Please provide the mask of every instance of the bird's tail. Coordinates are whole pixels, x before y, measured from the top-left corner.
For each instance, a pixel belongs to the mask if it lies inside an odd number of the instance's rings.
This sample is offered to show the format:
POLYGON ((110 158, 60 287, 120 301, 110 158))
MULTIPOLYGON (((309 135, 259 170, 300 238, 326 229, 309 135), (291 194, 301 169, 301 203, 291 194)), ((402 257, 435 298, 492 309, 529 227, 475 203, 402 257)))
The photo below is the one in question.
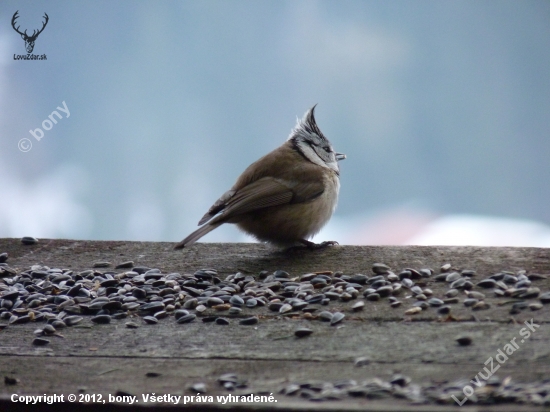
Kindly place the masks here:
POLYGON ((202 237, 218 227, 221 223, 210 223, 201 227, 189 235, 175 246, 174 249, 182 249, 187 246, 189 246, 193 244, 202 237))

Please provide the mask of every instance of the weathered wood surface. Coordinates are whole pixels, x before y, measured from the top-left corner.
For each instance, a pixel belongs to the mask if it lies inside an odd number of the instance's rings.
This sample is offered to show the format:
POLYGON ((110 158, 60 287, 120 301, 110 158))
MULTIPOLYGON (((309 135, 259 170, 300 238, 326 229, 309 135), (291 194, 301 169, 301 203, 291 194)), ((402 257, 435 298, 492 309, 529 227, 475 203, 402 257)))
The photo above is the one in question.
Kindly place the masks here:
MULTIPOLYGON (((122 320, 106 325, 93 325, 88 318, 78 327, 67 328, 46 347, 32 346, 34 324, 13 325, 0 331, 0 374, 20 379, 17 385, 1 387, 0 410, 24 410, 23 406, 9 401, 12 394, 111 394, 121 391, 141 396, 145 393, 191 395, 188 386, 197 382, 206 382, 210 395, 227 394, 215 381, 219 375, 231 372, 248 381, 248 392, 272 392, 278 403, 237 406, 247 409, 280 410, 456 410, 457 405, 411 405, 405 400, 388 399, 375 401, 351 398, 339 401, 316 403, 275 393, 287 382, 361 380, 377 377, 387 380, 395 371, 410 376, 415 383, 437 382, 462 378, 471 379, 483 368, 484 362, 513 338, 520 340, 519 331, 529 319, 540 326, 501 367, 497 374, 521 382, 539 381, 550 377, 550 304, 537 312, 525 311, 513 316, 509 314, 509 305, 498 305, 507 299, 490 297, 486 299, 492 308, 474 312, 460 304, 453 305, 454 322, 446 322, 433 308, 414 316, 405 316, 404 312, 414 300, 402 297, 403 307, 392 309, 386 300, 368 302, 363 312, 351 312, 352 302, 331 302, 328 309, 344 311, 346 318, 338 327, 304 319, 299 315, 284 317, 262 308, 244 309, 244 315, 260 315, 260 324, 242 327, 235 318, 226 326, 196 322, 179 326, 172 317, 160 321, 157 325, 143 325, 137 329, 127 329, 122 320), (308 326, 315 331, 305 339, 295 339, 293 332, 299 326, 308 326), (472 346, 458 347, 455 337, 465 332, 474 338, 472 346), (369 357, 370 365, 355 367, 353 361, 360 356, 369 357), (147 372, 156 372, 160 376, 146 377, 147 372)), ((63 240, 42 240, 34 246, 22 246, 18 239, 0 239, 0 252, 8 252, 10 266, 20 270, 35 264, 78 270, 90 269, 95 261, 109 261, 114 265, 131 259, 137 265, 160 269, 164 272, 192 273, 199 268, 215 268, 221 277, 239 271, 254 275, 263 270, 272 271, 283 269, 294 275, 317 271, 342 271, 347 274, 361 273, 370 274, 373 262, 383 262, 397 271, 407 267, 436 269, 448 262, 458 269, 475 269, 478 280, 502 270, 526 270, 530 273, 550 274, 550 249, 528 248, 430 247, 363 247, 341 246, 318 251, 279 252, 259 244, 199 244, 181 252, 172 250, 173 244, 145 242, 106 242, 63 240)), ((464 410, 516 410, 518 405, 466 406, 464 410)), ((436 297, 442 297, 449 285, 427 280, 436 297)), ((543 292, 550 291, 550 278, 534 282, 543 292)), ((228 408, 216 403, 194 406, 199 410, 228 408)), ((167 404, 138 404, 143 407, 172 408, 167 404)), ((49 410, 46 404, 30 406, 29 410, 49 410)), ((72 404, 53 404, 57 411, 72 404)), ((524 410, 538 410, 533 406, 526 406, 524 410)), ((125 406, 109 405, 113 410, 125 406)))

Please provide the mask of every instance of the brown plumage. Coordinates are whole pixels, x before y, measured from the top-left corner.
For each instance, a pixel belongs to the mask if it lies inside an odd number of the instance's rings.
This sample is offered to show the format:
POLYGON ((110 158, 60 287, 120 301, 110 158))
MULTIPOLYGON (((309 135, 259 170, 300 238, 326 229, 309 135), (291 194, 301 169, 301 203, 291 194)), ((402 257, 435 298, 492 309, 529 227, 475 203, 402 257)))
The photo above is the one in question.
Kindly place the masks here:
POLYGON ((344 159, 344 155, 333 152, 329 142, 316 126, 313 107, 298 124, 284 144, 253 163, 242 173, 232 188, 220 197, 198 223, 202 226, 175 246, 176 250, 190 245, 223 223, 234 223, 241 229, 260 240, 283 246, 289 246, 297 242, 313 246, 307 239, 316 234, 330 218, 336 206, 339 188, 339 172, 337 160, 344 159))

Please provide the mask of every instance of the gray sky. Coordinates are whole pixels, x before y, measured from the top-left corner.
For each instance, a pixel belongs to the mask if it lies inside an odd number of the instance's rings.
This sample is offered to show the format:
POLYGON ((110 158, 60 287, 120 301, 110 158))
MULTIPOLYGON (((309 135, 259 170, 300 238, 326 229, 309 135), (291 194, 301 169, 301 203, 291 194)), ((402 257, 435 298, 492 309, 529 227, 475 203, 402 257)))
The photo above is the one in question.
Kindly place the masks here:
MULTIPOLYGON (((550 170, 550 3, 546 1, 200 1, 137 2, 133 1, 5 1, 0 2, 0 184, 4 188, 0 210, 0 236, 38 236, 100 239, 179 240, 190 232, 210 205, 231 185, 247 165, 283 142, 299 117, 315 103, 318 124, 337 150, 349 156, 341 165, 341 195, 336 217, 340 223, 394 209, 435 215, 466 214, 535 220, 550 225, 550 191, 547 182, 550 170), (14 54, 26 54, 23 41, 10 25, 16 9, 19 13, 18 24, 30 32, 41 27, 45 11, 49 17, 48 25, 36 40, 34 55, 47 54, 47 61, 14 60, 14 54), (69 111, 38 142, 31 134, 64 101, 69 111), (29 152, 20 151, 17 144, 26 137, 33 145, 29 152)), ((213 231, 205 241, 232 241, 246 239, 233 227, 213 231)))

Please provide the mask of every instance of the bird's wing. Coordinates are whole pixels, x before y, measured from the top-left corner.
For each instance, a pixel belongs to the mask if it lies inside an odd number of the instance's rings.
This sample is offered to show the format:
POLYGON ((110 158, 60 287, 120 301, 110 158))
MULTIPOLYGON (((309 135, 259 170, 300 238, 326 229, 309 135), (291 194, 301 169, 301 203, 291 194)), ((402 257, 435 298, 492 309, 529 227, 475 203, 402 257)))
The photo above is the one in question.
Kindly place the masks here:
POLYGON ((199 226, 205 223, 211 219, 217 214, 225 208, 228 201, 236 192, 235 190, 231 189, 223 194, 210 208, 208 212, 201 218, 198 224, 199 226))
POLYGON ((220 219, 225 221, 231 217, 256 210, 291 203, 299 203, 314 199, 322 194, 324 190, 322 182, 310 182, 298 184, 291 184, 285 180, 269 177, 265 177, 251 183, 236 191, 230 191, 225 194, 214 204, 206 215, 201 220, 201 224, 209 220, 217 213, 222 212, 220 219))

